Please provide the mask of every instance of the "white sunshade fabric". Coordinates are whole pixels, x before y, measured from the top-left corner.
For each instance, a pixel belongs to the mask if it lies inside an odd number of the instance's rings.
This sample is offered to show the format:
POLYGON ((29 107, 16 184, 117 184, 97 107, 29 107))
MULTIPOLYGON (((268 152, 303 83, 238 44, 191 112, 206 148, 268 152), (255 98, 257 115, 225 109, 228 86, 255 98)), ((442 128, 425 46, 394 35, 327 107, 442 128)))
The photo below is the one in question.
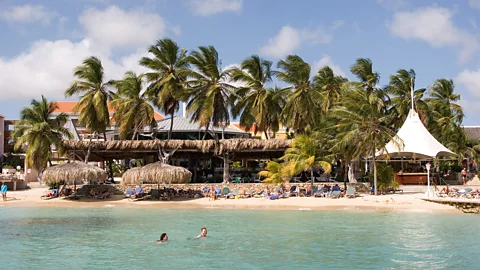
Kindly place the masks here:
POLYGON ((377 157, 381 156, 400 157, 412 157, 420 159, 426 159, 436 157, 441 157, 456 156, 456 154, 449 150, 434 138, 425 127, 419 117, 415 110, 411 109, 404 124, 397 133, 397 141, 399 145, 397 145, 392 141, 386 144, 385 149, 381 150, 376 153, 377 157))

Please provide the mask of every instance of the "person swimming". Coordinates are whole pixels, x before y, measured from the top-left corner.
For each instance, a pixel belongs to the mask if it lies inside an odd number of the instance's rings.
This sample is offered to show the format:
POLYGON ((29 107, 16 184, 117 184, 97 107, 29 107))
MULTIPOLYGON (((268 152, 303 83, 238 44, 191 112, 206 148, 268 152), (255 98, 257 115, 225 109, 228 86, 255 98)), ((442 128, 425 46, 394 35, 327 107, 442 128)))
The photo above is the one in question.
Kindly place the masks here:
POLYGON ((161 243, 166 242, 168 241, 168 237, 166 233, 162 233, 160 236, 160 239, 156 241, 158 242, 156 243, 161 243))
POLYGON ((205 227, 201 229, 201 231, 200 235, 199 235, 195 238, 203 238, 207 236, 207 230, 205 227))

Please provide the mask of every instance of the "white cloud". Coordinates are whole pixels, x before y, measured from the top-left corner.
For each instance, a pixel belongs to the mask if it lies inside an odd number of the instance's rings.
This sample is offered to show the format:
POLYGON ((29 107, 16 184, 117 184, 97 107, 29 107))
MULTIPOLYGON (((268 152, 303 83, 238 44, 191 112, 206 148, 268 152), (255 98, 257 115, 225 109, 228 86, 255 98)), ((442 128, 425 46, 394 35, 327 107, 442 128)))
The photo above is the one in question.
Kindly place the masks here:
POLYGON ((197 15, 206 16, 224 12, 237 12, 241 11, 243 4, 243 0, 190 0, 189 5, 193 12, 197 15))
POLYGON ((6 100, 13 99, 23 99, 37 97, 41 94, 45 95, 50 99, 63 99, 65 90, 67 89, 73 79, 73 71, 76 66, 80 65, 85 58, 95 55, 101 59, 106 74, 106 79, 118 79, 122 77, 125 71, 132 70, 141 73, 143 68, 138 65, 138 61, 145 53, 137 52, 122 58, 118 61, 113 61, 106 56, 92 50, 90 43, 87 38, 77 43, 66 40, 49 41, 43 40, 35 42, 28 51, 11 59, 4 59, 0 58, 0 72, 8 75, 0 77, 0 88, 2 92, 0 99, 6 100))
POLYGON ((56 16, 56 12, 47 11, 45 7, 41 5, 35 5, 27 4, 22 6, 14 6, 9 9, 0 12, 0 19, 4 20, 10 23, 16 23, 14 22, 25 23, 32 23, 39 22, 43 24, 49 24, 52 18, 56 16))
POLYGON ((424 40, 433 47, 437 48, 444 47, 451 47, 459 50, 459 57, 462 62, 466 61, 469 57, 480 50, 480 44, 475 36, 468 32, 455 26, 452 20, 453 14, 449 9, 435 6, 421 8, 411 12, 401 12, 395 13, 392 21, 388 26, 393 35, 407 39, 417 39, 424 40))
POLYGON ((80 15, 79 20, 80 24, 84 27, 85 35, 91 40, 93 45, 107 53, 114 49, 126 50, 131 49, 135 50, 139 48, 145 48, 156 40, 160 38, 165 34, 166 28, 164 20, 158 14, 137 10, 126 11, 114 6, 110 6, 103 10, 99 10, 95 8, 88 9, 80 15))
POLYGON ((470 7, 474 9, 480 10, 480 0, 469 0, 468 2, 470 7))
POLYGON ((304 42, 312 45, 323 44, 328 44, 332 42, 333 38, 332 32, 343 26, 344 22, 339 19, 332 24, 331 31, 321 26, 312 29, 310 28, 306 28, 300 29, 294 28, 288 25, 282 27, 277 35, 269 39, 266 45, 260 48, 260 52, 261 54, 272 57, 279 58, 292 53, 304 42))
POLYGON ((269 39, 268 43, 260 49, 261 53, 269 56, 279 58, 285 55, 290 54, 300 45, 301 40, 301 36, 298 30, 289 26, 283 26, 280 31, 275 37, 269 39))
MULTIPOLYGON (((64 93, 74 78, 73 73, 74 68, 80 65, 85 58, 92 56, 96 56, 101 60, 104 67, 106 81, 112 79, 120 79, 129 70, 139 73, 147 71, 146 69, 138 65, 138 61, 147 54, 147 46, 153 44, 155 40, 161 38, 165 31, 165 25, 161 17, 156 14, 139 11, 125 11, 114 6, 102 10, 90 9, 81 15, 80 21, 85 28, 79 42, 68 40, 41 40, 34 42, 32 46, 24 52, 11 58, 0 57, 0 74, 6 74, 0 77, 0 88, 2 92, 0 100, 23 99, 37 98, 42 93, 50 99, 64 99, 64 93), (122 54, 112 54, 112 49, 121 48, 125 50, 122 54)), ((64 19, 59 19, 60 26, 64 19)))
POLYGON ((340 66, 333 63, 333 61, 329 55, 324 55, 320 60, 313 63, 312 68, 312 72, 315 74, 322 68, 326 66, 329 66, 335 74, 341 76, 345 78, 347 78, 347 77, 346 73, 342 70, 340 66))
POLYGON ((467 91, 476 97, 480 97, 480 69, 476 71, 474 71, 466 69, 459 73, 456 78, 456 82, 457 82, 463 85, 467 91))

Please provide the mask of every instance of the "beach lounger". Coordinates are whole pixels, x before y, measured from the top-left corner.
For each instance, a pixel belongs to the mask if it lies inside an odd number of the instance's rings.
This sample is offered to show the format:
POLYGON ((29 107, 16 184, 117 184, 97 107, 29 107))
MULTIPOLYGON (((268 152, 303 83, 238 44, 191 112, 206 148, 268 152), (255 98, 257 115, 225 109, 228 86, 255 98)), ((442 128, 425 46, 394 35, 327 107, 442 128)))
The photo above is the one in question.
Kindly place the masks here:
POLYGON ((132 188, 128 188, 125 193, 125 197, 128 198, 129 198, 135 194, 135 192, 132 188))
POLYGON ((264 190, 262 190, 253 196, 256 198, 262 198, 263 196, 264 190))
POLYGON ((245 196, 247 198, 253 197, 254 193, 255 192, 251 189, 250 189, 246 191, 245 196))
POLYGON ((330 195, 330 198, 334 199, 336 198, 340 198, 341 192, 342 191, 332 191, 330 195))
POLYGON ((221 193, 220 196, 226 197, 230 192, 229 188, 225 187, 226 188, 223 188, 221 193))
POLYGON ((142 200, 146 198, 146 194, 143 192, 143 188, 140 187, 135 189, 135 194, 130 197, 129 200, 131 201, 135 201, 142 200))
POLYGON ((355 198, 356 196, 355 192, 355 190, 356 192, 355 187, 351 186, 348 186, 346 192, 346 197, 349 198, 355 198))
POLYGON ((239 190, 238 188, 235 188, 232 193, 228 193, 226 196, 227 199, 231 198, 240 197, 239 190))
POLYGON ((55 198, 59 197, 58 196, 58 189, 52 189, 52 191, 45 195, 42 195, 41 198, 43 200, 47 200, 55 198))
POLYGON ((280 198, 280 196, 278 195, 272 195, 268 196, 268 199, 272 200, 276 200, 280 198))
POLYGON ((294 196, 298 196, 297 187, 298 186, 291 186, 289 192, 289 197, 294 196))

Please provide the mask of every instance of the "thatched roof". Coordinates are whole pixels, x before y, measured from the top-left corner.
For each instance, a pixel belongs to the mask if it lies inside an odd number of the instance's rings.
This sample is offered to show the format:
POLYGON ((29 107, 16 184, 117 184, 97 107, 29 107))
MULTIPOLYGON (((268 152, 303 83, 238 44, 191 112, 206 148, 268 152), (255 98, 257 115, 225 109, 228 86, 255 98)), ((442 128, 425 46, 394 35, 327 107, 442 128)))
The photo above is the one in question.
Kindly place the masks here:
POLYGON ((143 167, 138 167, 130 169, 125 172, 122 177, 122 184, 139 184, 140 182, 147 183, 160 183, 175 184, 186 183, 191 179, 192 173, 188 170, 182 167, 173 166, 159 162, 155 162, 147 165, 143 167))
POLYGON ((245 138, 237 138, 235 139, 228 139, 216 141, 212 140, 132 140, 100 141, 91 142, 87 140, 83 140, 77 141, 73 140, 65 141, 63 143, 66 150, 76 150, 87 151, 90 145, 92 151, 96 150, 115 151, 137 151, 146 150, 155 151, 160 148, 168 150, 169 149, 189 150, 200 151, 204 153, 211 152, 218 154, 222 154, 225 152, 250 151, 254 150, 259 151, 282 151, 289 147, 291 143, 291 140, 276 139, 265 140, 245 138))
POLYGON ((94 166, 81 162, 72 162, 70 163, 62 164, 49 167, 45 169, 42 175, 42 180, 46 182, 55 182, 64 181, 69 184, 81 184, 85 180, 102 181, 106 181, 107 175, 104 170, 98 167, 94 166))

